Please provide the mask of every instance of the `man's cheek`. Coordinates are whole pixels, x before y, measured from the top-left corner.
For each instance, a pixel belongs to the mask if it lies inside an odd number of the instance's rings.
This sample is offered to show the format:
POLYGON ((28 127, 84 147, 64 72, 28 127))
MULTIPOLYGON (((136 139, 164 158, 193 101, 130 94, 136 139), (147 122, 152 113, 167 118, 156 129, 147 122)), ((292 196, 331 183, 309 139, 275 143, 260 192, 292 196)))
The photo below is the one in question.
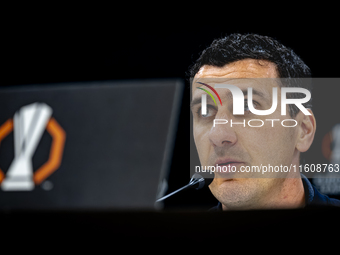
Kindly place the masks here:
POLYGON ((209 144, 210 144, 208 136, 206 133, 198 132, 196 132, 194 136, 195 138, 195 142, 199 157, 200 160, 202 165, 206 164, 207 161, 209 157, 209 144))
POLYGON ((279 146, 279 142, 278 135, 274 128, 270 128, 260 127, 256 128, 255 127, 251 128, 246 128, 243 133, 238 135, 238 141, 247 152, 254 160, 258 160, 263 161, 267 156, 272 154, 275 150, 275 147, 279 146))
POLYGON ((203 166, 206 162, 208 156, 208 152, 207 143, 201 140, 199 140, 196 145, 200 161, 203 166))
POLYGON ((257 141, 253 143, 253 147, 254 155, 258 162, 259 163, 268 163, 272 162, 273 163, 277 162, 281 160, 285 157, 290 155, 289 151, 293 150, 292 149, 292 134, 288 128, 280 127, 276 127, 278 128, 272 127, 274 128, 264 128, 263 133, 259 134, 256 138, 257 141))

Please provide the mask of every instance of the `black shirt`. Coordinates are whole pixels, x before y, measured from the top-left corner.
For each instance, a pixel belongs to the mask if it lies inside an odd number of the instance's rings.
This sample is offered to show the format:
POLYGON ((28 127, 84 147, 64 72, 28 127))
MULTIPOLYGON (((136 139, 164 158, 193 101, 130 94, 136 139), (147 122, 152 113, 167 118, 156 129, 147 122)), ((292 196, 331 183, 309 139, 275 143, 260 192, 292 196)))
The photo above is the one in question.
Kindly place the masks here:
MULTIPOLYGON (((301 175, 304 189, 305 193, 305 208, 317 207, 324 206, 331 206, 340 207, 340 200, 334 199, 335 198, 330 198, 326 195, 320 193, 310 182, 304 175, 301 175)), ((210 209, 210 211, 222 211, 222 205, 219 201, 218 205, 210 209)))

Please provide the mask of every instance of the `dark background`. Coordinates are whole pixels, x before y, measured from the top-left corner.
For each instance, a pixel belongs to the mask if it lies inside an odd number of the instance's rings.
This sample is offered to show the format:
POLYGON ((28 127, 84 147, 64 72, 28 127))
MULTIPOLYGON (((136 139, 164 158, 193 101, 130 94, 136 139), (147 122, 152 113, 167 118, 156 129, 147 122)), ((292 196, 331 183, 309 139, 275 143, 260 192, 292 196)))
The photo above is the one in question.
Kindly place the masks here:
MULTIPOLYGON (((166 15, 163 11, 157 14, 149 12, 130 13, 118 8, 112 9, 110 13, 83 11, 76 9, 68 12, 66 8, 52 13, 50 9, 37 13, 27 12, 15 12, 6 19, 2 27, 1 68, 1 86, 57 83, 64 82, 102 80, 160 78, 186 78, 185 73, 201 51, 211 43, 213 39, 232 33, 256 33, 273 37, 296 52, 312 70, 313 77, 339 77, 338 60, 340 55, 337 26, 329 17, 317 20, 313 17, 299 19, 292 14, 274 17, 267 17, 260 13, 252 17, 244 17, 242 13, 234 17, 224 14, 213 15, 209 13, 190 12, 186 13, 170 12, 166 15)), ((189 91, 187 81, 185 90, 175 148, 169 181, 169 192, 188 183, 189 150, 189 91)), ((189 191, 169 199, 166 203, 166 208, 175 208, 187 206, 200 206, 209 207, 215 205, 216 201, 207 189, 199 191, 189 191)))

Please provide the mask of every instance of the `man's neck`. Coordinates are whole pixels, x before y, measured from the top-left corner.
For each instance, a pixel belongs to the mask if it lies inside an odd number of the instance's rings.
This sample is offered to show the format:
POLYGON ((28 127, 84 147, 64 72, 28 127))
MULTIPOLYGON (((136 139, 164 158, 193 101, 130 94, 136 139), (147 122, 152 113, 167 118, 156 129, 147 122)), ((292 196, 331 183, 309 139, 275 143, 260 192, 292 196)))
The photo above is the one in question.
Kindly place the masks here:
MULTIPOLYGON (((286 209, 301 208, 305 207, 305 193, 303 183, 301 176, 299 172, 289 172, 285 179, 280 184, 278 188, 277 186, 273 192, 277 194, 269 194, 269 197, 264 202, 263 207, 269 209, 286 209)), ((295 151, 295 156, 291 164, 294 165, 298 168, 300 155, 298 151, 295 151)))
POLYGON ((282 184, 281 188, 278 192, 276 196, 273 196, 265 202, 264 207, 264 208, 271 209, 284 209, 301 208, 305 206, 305 194, 302 179, 300 178, 286 178, 282 184))

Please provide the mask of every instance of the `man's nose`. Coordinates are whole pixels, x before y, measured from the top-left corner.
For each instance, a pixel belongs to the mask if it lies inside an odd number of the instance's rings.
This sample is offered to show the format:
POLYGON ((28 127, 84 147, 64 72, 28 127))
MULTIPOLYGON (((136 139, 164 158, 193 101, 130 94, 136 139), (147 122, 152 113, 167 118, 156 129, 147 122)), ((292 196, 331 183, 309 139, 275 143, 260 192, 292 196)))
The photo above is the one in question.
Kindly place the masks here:
POLYGON ((232 146, 233 145, 237 142, 237 137, 233 127, 231 127, 230 123, 230 119, 225 118, 226 121, 222 121, 216 122, 215 126, 212 126, 211 130, 209 132, 209 137, 210 141, 214 147, 232 146))

